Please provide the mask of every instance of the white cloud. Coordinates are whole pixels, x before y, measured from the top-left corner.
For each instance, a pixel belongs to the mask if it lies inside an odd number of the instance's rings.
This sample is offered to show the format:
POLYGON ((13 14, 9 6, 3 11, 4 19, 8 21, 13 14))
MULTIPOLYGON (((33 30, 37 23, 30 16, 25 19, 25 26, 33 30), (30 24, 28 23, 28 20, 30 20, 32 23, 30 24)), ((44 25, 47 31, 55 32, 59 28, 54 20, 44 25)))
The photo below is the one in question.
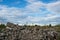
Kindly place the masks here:
POLYGON ((44 19, 47 20, 52 20, 56 18, 56 17, 60 17, 57 15, 51 15, 49 16, 48 16, 44 19))
POLYGON ((60 1, 58 1, 56 2, 47 4, 47 9, 52 12, 56 13, 60 13, 60 1))
POLYGON ((26 7, 26 9, 27 9, 32 12, 36 12, 34 13, 39 12, 41 12, 40 8, 43 7, 44 7, 49 11, 53 13, 60 13, 60 1, 58 1, 51 3, 45 4, 39 1, 33 0, 27 0, 32 3, 30 5, 29 3, 26 7))
MULTIPOLYGON (((48 13, 49 15, 46 15, 46 17, 43 16, 42 18, 41 16, 33 17, 33 16, 27 15, 31 13, 31 14, 34 14, 35 15, 35 13, 39 13, 39 14, 42 14, 42 12, 45 12, 40 9, 42 7, 44 8, 45 7, 48 10, 47 12, 50 11, 50 12, 54 12, 54 13, 60 13, 60 2, 50 3, 49 4, 45 4, 41 2, 35 1, 35 0, 29 0, 28 2, 32 4, 29 4, 26 7, 22 9, 21 8, 16 8, 16 7, 8 7, 3 5, 0 5, 0 17, 2 17, 8 20, 8 21, 10 21, 10 22, 14 22, 14 23, 26 23, 26 22, 29 22, 29 23, 40 23, 41 22, 41 24, 45 22, 45 23, 48 23, 51 20, 51 23, 58 23, 57 21, 56 22, 53 22, 56 18, 60 17, 60 16, 58 16, 59 14, 52 15, 52 14, 48 13), (57 9, 57 8, 59 8, 57 9), (22 16, 22 17, 21 17, 22 16), (24 16, 24 17, 23 16, 24 16), (26 17, 25 17, 26 16, 26 17), (22 18, 23 17, 23 18, 22 18), (25 18, 24 17, 25 17, 25 18)), ((43 14, 44 16, 45 14, 43 14)))
POLYGON ((36 0, 25 0, 29 3, 32 3, 38 1, 36 0))
POLYGON ((27 14, 23 13, 25 12, 21 10, 22 9, 11 7, 12 8, 8 7, 5 7, 7 6, 0 5, 0 17, 2 17, 8 20, 9 21, 13 22, 20 19, 16 19, 19 15, 19 17, 27 14))
POLYGON ((41 12, 40 8, 45 6, 46 5, 41 2, 35 2, 31 4, 27 6, 26 5, 26 9, 32 12, 41 12))
POLYGON ((28 16, 27 19, 28 20, 32 22, 37 22, 41 20, 39 19, 41 18, 37 17, 28 16))

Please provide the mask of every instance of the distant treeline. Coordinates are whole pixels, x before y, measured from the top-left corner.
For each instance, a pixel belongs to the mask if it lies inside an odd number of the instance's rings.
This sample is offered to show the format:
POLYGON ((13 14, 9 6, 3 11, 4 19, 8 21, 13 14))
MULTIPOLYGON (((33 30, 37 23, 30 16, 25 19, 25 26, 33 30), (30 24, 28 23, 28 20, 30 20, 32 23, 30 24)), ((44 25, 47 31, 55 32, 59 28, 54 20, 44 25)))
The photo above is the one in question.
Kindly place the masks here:
POLYGON ((6 28, 6 25, 4 24, 0 24, 0 29, 5 28, 6 28))
MULTIPOLYGON (((57 24, 57 25, 52 26, 52 24, 41 26, 40 25, 34 25, 34 26, 39 26, 39 27, 60 27, 60 24, 57 24)), ((14 25, 13 23, 8 22, 6 25, 5 24, 0 24, 0 29, 6 28, 8 23, 11 26, 11 24, 14 25), (10 23, 10 24, 9 23, 10 23)), ((28 26, 27 24, 21 26, 28 26)), ((17 24, 15 24, 16 26, 17 24)), ((32 27, 33 25, 31 27, 32 27)), ((30 26, 30 25, 29 25, 30 26)))

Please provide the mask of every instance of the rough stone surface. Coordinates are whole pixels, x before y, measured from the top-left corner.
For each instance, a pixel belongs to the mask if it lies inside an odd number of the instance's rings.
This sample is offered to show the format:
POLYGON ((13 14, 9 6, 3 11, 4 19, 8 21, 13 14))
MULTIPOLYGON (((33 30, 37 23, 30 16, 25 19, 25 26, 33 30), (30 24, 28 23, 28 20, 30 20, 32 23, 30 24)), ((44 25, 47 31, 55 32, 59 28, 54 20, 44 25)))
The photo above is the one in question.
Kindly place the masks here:
MULTIPOLYGON (((57 37, 57 32, 51 29, 39 29, 37 26, 33 28, 29 28, 25 26, 20 26, 9 23, 8 24, 6 28, 5 27, 4 33, 6 36, 6 38, 2 40, 56 40, 54 37, 54 36, 57 37), (10 25, 9 26, 9 24, 10 24, 10 25)), ((3 34, 2 36, 4 37, 3 34)), ((0 37, 1 39, 1 35, 0 37)))

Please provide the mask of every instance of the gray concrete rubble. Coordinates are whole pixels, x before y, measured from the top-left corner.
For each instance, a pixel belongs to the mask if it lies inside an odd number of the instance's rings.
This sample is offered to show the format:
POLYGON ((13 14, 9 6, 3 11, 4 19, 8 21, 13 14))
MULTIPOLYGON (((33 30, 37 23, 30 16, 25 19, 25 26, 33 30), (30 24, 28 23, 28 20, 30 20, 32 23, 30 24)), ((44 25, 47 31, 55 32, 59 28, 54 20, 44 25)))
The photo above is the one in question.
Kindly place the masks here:
POLYGON ((26 27, 16 25, 12 24, 9 23, 6 28, 5 28, 3 33, 0 33, 0 40, 57 40, 57 36, 58 34, 55 30, 49 29, 40 29, 32 28, 34 29, 29 29, 26 27), (10 24, 10 25, 9 26, 9 24, 10 24))

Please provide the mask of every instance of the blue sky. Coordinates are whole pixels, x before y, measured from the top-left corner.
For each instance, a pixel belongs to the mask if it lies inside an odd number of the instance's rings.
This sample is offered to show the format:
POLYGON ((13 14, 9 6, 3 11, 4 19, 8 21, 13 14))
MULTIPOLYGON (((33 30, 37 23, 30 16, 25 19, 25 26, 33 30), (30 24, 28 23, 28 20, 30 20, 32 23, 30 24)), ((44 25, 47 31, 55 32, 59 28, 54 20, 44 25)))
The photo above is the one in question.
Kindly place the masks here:
POLYGON ((20 24, 26 24, 26 22, 29 24, 33 24, 31 23, 36 24, 42 24, 40 25, 47 24, 60 24, 60 0, 0 0, 0 21, 1 23, 5 23, 10 22, 20 24))

